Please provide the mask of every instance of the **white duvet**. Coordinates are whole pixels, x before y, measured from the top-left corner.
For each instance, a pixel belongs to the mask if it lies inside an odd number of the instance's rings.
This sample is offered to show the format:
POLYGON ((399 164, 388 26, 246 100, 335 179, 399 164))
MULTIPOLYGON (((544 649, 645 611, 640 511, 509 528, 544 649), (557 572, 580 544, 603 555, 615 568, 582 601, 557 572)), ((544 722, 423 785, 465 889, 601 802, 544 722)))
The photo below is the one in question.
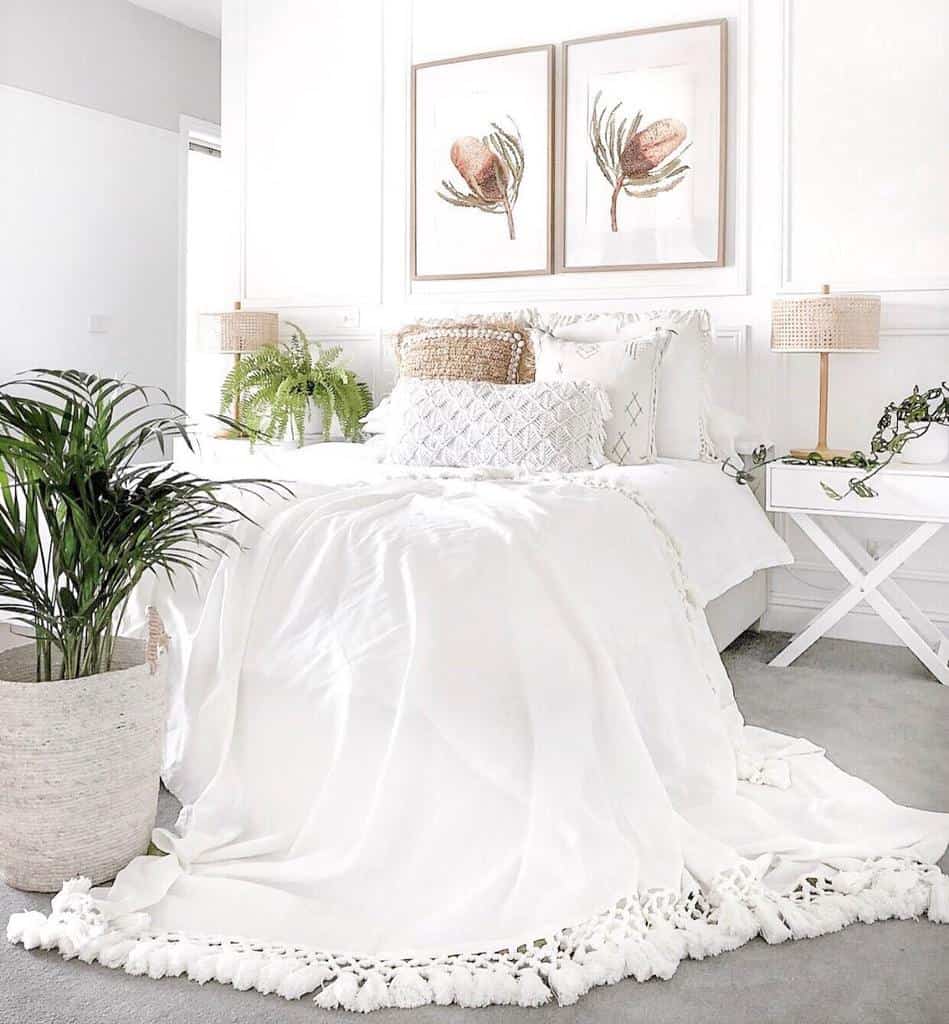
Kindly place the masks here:
MULTIPOLYGON (((595 477, 635 490, 654 509, 678 548, 689 584, 703 606, 761 569, 791 563, 794 559, 787 546, 771 526, 749 487, 739 486, 722 472, 720 464, 686 460, 662 459, 653 464, 630 467, 608 465, 596 471, 595 477)), ((383 464, 379 446, 330 443, 295 449, 259 446, 249 464, 242 455, 230 460, 217 450, 212 458, 190 459, 188 467, 203 475, 231 478, 252 474, 297 483, 379 482, 406 474, 405 468, 383 464)), ((456 471, 458 477, 480 475, 471 471, 456 471)), ((431 470, 428 475, 451 475, 450 471, 431 470)), ((506 475, 497 471, 497 479, 506 475)))
POLYGON ((540 479, 397 478, 348 483, 298 483, 294 500, 254 506, 260 529, 244 528, 245 551, 212 567, 201 592, 157 586, 139 598, 160 608, 171 636, 171 700, 166 782, 186 805, 176 834, 158 831, 154 841, 167 855, 138 858, 105 890, 75 880, 54 899, 52 915, 16 914, 7 929, 10 940, 153 976, 182 973, 294 998, 313 992, 318 1005, 368 1011, 388 1005, 572 1002, 593 985, 672 974, 681 958, 719 953, 761 934, 774 943, 891 916, 949 917, 949 892, 935 864, 949 840, 949 816, 898 807, 867 785, 840 772, 807 742, 743 727, 727 678, 668 526, 676 512, 655 507, 620 473, 540 479))

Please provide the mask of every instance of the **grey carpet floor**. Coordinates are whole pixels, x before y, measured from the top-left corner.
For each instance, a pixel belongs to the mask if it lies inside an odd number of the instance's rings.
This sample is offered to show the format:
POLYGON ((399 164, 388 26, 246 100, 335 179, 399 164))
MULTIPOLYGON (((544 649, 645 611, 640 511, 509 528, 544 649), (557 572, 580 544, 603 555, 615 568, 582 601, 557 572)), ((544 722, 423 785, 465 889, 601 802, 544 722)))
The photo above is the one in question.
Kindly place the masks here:
MULTIPOLYGON (((652 1024, 850 1024, 946 1024, 949 1020, 949 925, 892 921, 866 926, 857 924, 834 935, 772 947, 758 939, 732 953, 701 962, 685 961, 671 981, 627 982, 595 990, 572 1007, 549 1006, 533 1011, 496 1007, 477 1010, 429 1007, 413 1011, 382 1011, 373 1015, 371 1024, 471 1024, 648 1022, 652 1024)), ((949 811, 949 690, 937 684, 905 649, 822 639, 789 669, 769 669, 766 663, 787 639, 781 634, 746 634, 724 656, 747 722, 814 739, 843 768, 870 781, 900 803, 949 811)), ((182 979, 147 980, 97 966, 63 962, 57 954, 25 951, 0 942, 0 1020, 5 1024, 272 1024, 297 1021, 317 1024, 362 1019, 354 1015, 319 1010, 307 999, 292 1003, 211 983, 202 987, 182 979)), ((17 893, 0 885, 0 923, 14 910, 45 907, 46 899, 17 893)), ((164 793, 161 820, 173 820, 177 805, 164 793)))

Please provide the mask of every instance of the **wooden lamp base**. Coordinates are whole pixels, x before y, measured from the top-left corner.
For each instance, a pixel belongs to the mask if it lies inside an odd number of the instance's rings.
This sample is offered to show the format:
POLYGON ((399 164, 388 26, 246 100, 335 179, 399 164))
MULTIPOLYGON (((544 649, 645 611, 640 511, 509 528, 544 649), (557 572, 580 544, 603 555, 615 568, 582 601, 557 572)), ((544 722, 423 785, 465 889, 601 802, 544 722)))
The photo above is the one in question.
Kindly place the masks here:
POLYGON ((827 422, 829 379, 829 353, 821 350, 820 355, 819 431, 817 444, 809 448, 792 449, 789 454, 794 459, 807 460, 811 455, 816 455, 823 460, 830 460, 836 457, 844 458, 850 455, 850 451, 829 448, 827 441, 827 422))

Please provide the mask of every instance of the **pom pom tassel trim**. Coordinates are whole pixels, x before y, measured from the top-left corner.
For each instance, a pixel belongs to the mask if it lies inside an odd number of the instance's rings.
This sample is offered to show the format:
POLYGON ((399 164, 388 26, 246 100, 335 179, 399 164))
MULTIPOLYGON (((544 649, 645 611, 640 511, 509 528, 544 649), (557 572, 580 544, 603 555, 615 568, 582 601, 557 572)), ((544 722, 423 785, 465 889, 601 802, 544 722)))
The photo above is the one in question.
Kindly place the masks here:
POLYGON ((593 919, 515 950, 401 960, 346 957, 276 944, 258 944, 236 939, 150 932, 145 914, 107 921, 93 908, 87 880, 72 880, 54 899, 50 915, 32 911, 11 915, 6 932, 8 941, 28 949, 56 949, 64 956, 156 979, 184 974, 201 984, 213 981, 293 1000, 310 994, 318 1007, 366 1013, 389 1007, 514 1005, 535 1008, 556 999, 562 1006, 576 1003, 590 988, 629 979, 671 978, 682 959, 701 959, 734 949, 760 934, 770 944, 835 932, 852 923, 927 916, 932 922, 949 923, 949 879, 934 866, 890 857, 866 862, 861 869, 805 878, 793 892, 781 895, 768 891, 744 868, 722 873, 706 893, 650 893, 629 897, 593 919))

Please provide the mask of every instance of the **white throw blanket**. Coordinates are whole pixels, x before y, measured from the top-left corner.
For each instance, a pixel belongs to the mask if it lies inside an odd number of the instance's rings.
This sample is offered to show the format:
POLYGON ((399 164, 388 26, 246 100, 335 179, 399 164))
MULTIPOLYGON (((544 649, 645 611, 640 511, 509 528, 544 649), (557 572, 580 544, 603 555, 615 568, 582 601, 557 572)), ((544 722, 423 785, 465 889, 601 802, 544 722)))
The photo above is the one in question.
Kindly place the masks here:
POLYGON ((744 726, 706 624, 683 577, 674 544, 643 499, 608 476, 537 480, 406 479, 342 486, 302 485, 295 499, 251 508, 262 529, 242 528, 246 550, 213 566, 198 597, 187 582, 141 593, 141 604, 156 603, 173 638, 166 783, 185 803, 177 835, 156 831, 155 843, 168 854, 136 859, 107 890, 71 881, 53 901, 53 913, 14 915, 8 938, 153 977, 181 974, 295 998, 312 991, 319 1006, 360 1010, 434 1003, 539 1005, 553 996, 567 1004, 596 984, 671 975, 682 958, 717 954, 762 933, 769 942, 817 935, 853 922, 920 915, 949 919, 949 887, 934 864, 949 841, 949 816, 906 809, 836 768, 810 743, 744 726))

